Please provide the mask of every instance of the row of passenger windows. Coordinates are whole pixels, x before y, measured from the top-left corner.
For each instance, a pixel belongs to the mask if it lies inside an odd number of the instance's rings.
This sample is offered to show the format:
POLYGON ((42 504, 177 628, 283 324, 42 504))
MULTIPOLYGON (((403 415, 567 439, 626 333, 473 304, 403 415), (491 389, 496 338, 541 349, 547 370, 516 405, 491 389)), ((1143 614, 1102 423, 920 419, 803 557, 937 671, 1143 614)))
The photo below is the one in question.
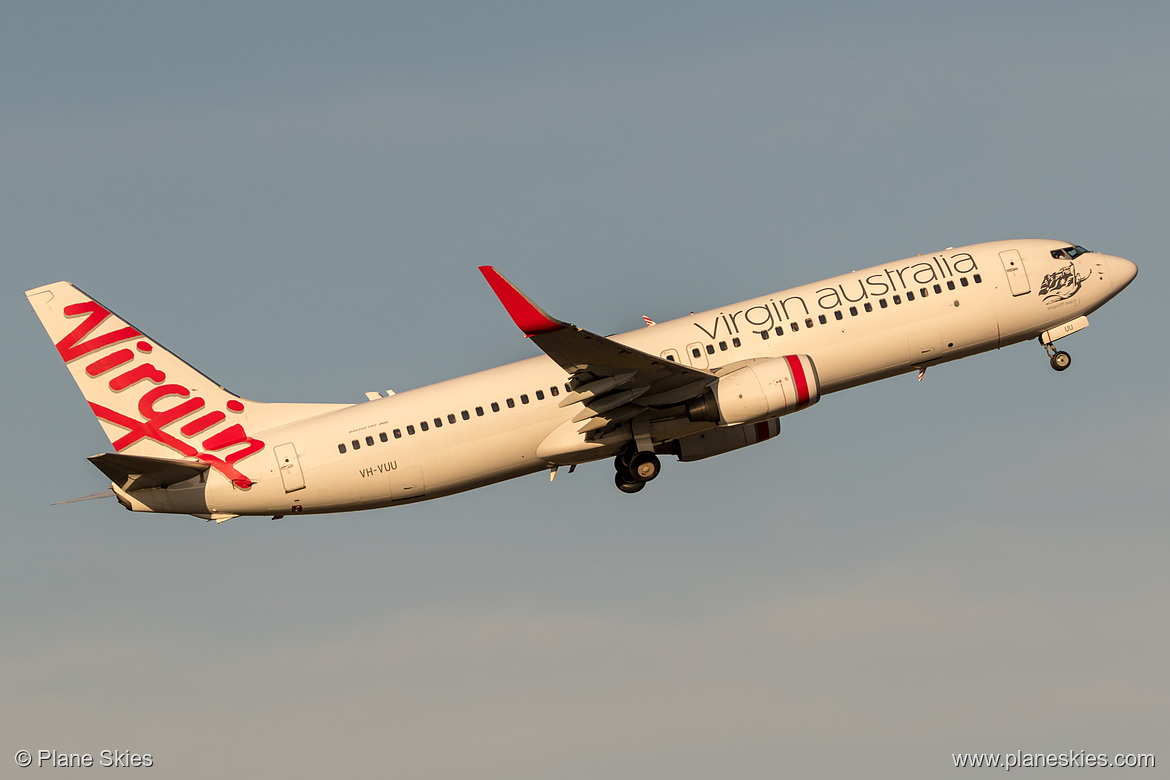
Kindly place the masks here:
MULTIPOLYGON (((428 431, 433 423, 434 428, 441 428, 444 424, 443 417, 436 417, 429 421, 421 421, 416 429, 414 424, 405 425, 405 435, 409 436, 428 431)), ((454 424, 460 419, 467 421, 471 419, 471 412, 463 409, 458 416, 453 413, 446 414, 446 424, 454 424)), ((348 445, 355 451, 361 448, 363 439, 352 439, 348 445)), ((901 305, 904 299, 900 293, 890 297, 894 305, 901 305)), ((479 418, 487 414, 483 406, 476 406, 473 413, 479 418)), ((391 431, 394 438, 399 440, 404 434, 403 428, 396 428, 391 431)), ((375 436, 367 435, 364 439, 365 446, 375 446, 375 436)), ((910 302, 916 299, 915 291, 905 291, 905 301, 910 302)), ((561 392, 557 386, 550 386, 549 395, 556 398, 561 392)), ((928 298, 930 290, 923 286, 918 292, 920 298, 928 298)), ((390 441, 387 432, 380 432, 377 440, 384 443, 390 441)), ((792 332, 800 331, 800 323, 791 320, 789 327, 792 332)), ((873 304, 867 300, 861 308, 868 313, 874 310, 873 304)), ((828 322, 827 314, 819 314, 816 319, 822 326, 828 322)), ((833 317, 837 321, 845 319, 842 310, 834 310, 833 317)), ((542 389, 534 392, 536 401, 544 400, 546 396, 542 389)), ((531 400, 527 394, 520 394, 519 399, 522 405, 529 404, 531 400)), ((716 353, 716 345, 708 344, 704 346, 708 355, 716 353)), ((889 308, 889 303, 886 298, 879 298, 878 303, 879 308, 889 308)), ((814 328, 814 318, 808 317, 803 321, 806 328, 814 328)), ((492 402, 489 407, 494 414, 502 409, 498 402, 492 402)), ((849 306, 848 311, 850 316, 858 316, 860 312, 856 306, 849 306)), ((761 338, 765 341, 771 337, 772 331, 758 331, 761 338)), ((937 283, 932 286, 934 294, 942 294, 943 285, 937 283)), ((733 337, 730 346, 741 347, 742 343, 740 337, 733 337)), ((516 399, 506 398, 505 403, 508 408, 516 407, 516 399)), ((729 347, 727 341, 719 341, 718 349, 725 352, 729 347)), ((959 277, 959 286, 969 287, 968 277, 959 277)), ((702 357, 700 348, 696 346, 691 351, 694 358, 702 357)), ((981 274, 974 274, 970 279, 977 284, 982 283, 981 274)), ((775 336, 782 336, 785 331, 782 325, 774 329, 775 336)), ((945 288, 954 291, 956 287, 954 280, 948 280, 945 288)), ((343 454, 347 452, 347 444, 338 443, 338 451, 343 454)), ((667 354, 666 359, 673 361, 677 360, 673 354, 667 354)), ((565 383, 564 390, 570 392, 570 385, 565 383)))
MULTIPOLYGON (((461 420, 470 421, 473 411, 463 410, 457 414, 449 413, 444 417, 437 417, 419 422, 417 426, 409 424, 402 428, 394 428, 390 434, 384 431, 377 434, 377 441, 388 442, 391 435, 396 439, 401 439, 404 435, 411 436, 417 433, 429 431, 431 427, 440 428, 445 424, 452 425, 461 420)), ((368 435, 361 439, 352 439, 348 446, 354 450, 359 450, 364 442, 365 446, 374 446, 376 442, 374 435, 368 435)), ((561 389, 557 386, 549 386, 548 397, 556 397, 560 395, 561 389)), ((537 389, 533 395, 538 402, 547 398, 544 389, 537 389)), ((473 413, 477 417, 484 417, 487 413, 484 407, 476 406, 473 413)), ((521 405, 529 404, 532 400, 528 394, 521 394, 518 399, 521 405)), ((491 402, 489 406, 492 413, 501 412, 501 405, 497 402, 491 402)), ((515 398, 505 398, 505 405, 509 408, 515 408, 517 403, 515 398)), ((344 454, 347 450, 347 443, 338 443, 338 452, 344 454)), ((570 385, 564 384, 564 392, 570 392, 570 385)))
MULTIPOLYGON (((878 307, 884 309, 889 307, 891 300, 894 305, 901 305, 904 297, 900 294, 895 294, 888 301, 885 297, 878 299, 878 307)), ((811 328, 818 322, 823 325, 828 323, 828 315, 820 314, 816 318, 808 317, 804 319, 804 328, 811 328)), ((717 346, 720 351, 729 350, 728 341, 721 341, 716 344, 708 344, 704 346, 708 355, 714 355, 717 346)), ((918 290, 918 298, 929 298, 931 288, 923 287, 918 290)), ((916 292, 906 290, 904 300, 910 303, 916 299, 916 292)), ((801 325, 795 320, 789 323, 790 332, 799 332, 801 325)), ((867 313, 874 311, 874 305, 866 300, 861 309, 867 313)), ((834 319, 838 321, 845 319, 843 311, 839 309, 832 312, 834 319)), ((857 306, 849 306, 848 310, 849 316, 858 316, 860 312, 857 306)), ((698 358, 702 356, 699 346, 693 346, 691 352, 693 357, 698 358)), ((936 283, 932 287, 934 294, 942 294, 943 285, 936 283)), ((948 290, 956 290, 956 284, 954 280, 949 280, 944 284, 948 290)), ((773 331, 757 331, 763 340, 769 339, 773 331)), ((968 277, 959 277, 959 286, 966 287, 970 284, 968 277)), ((775 336, 781 336, 785 334, 784 325, 774 328, 775 336)), ((731 341, 731 346, 738 347, 742 346, 740 338, 735 336, 731 341)), ((974 274, 970 280, 979 285, 982 281, 981 274, 974 274)), ((667 360, 675 361, 674 354, 667 354, 667 360)))

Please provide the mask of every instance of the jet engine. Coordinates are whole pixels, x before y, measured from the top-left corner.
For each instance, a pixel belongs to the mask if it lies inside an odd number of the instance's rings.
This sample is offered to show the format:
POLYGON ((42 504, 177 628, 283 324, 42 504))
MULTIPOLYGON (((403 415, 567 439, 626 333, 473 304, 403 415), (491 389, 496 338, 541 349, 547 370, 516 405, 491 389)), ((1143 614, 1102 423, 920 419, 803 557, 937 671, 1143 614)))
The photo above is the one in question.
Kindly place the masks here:
POLYGON ((780 431, 780 419, 770 419, 760 422, 713 429, 681 438, 671 443, 670 452, 684 462, 695 461, 734 450, 778 436, 780 431))
POLYGON ((819 398, 819 382, 812 359, 806 355, 789 355, 783 357, 756 362, 720 377, 702 396, 689 402, 686 407, 688 418, 695 422, 714 422, 723 427, 760 421, 794 412, 816 403, 819 398))

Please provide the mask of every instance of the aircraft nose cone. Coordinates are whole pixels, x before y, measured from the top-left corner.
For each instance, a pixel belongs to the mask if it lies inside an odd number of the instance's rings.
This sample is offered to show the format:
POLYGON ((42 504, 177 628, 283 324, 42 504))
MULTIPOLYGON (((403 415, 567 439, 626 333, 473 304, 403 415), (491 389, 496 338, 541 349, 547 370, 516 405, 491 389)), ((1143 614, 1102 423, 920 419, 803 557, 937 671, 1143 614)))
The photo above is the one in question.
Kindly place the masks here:
POLYGON ((1129 285, 1137 275, 1138 269, 1135 263, 1123 258, 1111 256, 1108 262, 1109 273, 1115 290, 1119 291, 1129 285))

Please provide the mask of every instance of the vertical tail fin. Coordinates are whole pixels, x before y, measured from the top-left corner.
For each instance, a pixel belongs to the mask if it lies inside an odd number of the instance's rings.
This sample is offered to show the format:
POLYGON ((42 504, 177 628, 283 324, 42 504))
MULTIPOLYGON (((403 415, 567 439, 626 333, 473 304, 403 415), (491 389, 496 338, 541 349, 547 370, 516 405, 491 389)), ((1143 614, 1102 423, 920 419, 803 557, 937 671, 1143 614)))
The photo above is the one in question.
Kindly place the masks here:
POLYGON ((180 456, 205 461, 241 487, 251 486, 251 480, 238 470, 236 463, 263 449, 265 443, 251 437, 248 410, 254 404, 230 393, 68 282, 57 282, 25 293, 116 452, 139 456, 173 458, 180 456))

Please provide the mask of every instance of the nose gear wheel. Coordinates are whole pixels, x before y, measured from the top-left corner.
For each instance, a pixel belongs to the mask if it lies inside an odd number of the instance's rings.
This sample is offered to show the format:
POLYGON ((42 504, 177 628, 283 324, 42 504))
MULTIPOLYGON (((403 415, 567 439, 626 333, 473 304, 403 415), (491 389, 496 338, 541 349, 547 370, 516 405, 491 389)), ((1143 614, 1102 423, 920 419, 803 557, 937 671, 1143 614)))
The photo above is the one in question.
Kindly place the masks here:
POLYGON ((1046 354, 1050 354, 1050 364, 1053 369, 1057 371, 1063 371, 1069 368, 1072 361, 1071 356, 1067 352, 1056 350, 1052 343, 1046 341, 1040 336, 1039 340, 1045 350, 1046 354))

